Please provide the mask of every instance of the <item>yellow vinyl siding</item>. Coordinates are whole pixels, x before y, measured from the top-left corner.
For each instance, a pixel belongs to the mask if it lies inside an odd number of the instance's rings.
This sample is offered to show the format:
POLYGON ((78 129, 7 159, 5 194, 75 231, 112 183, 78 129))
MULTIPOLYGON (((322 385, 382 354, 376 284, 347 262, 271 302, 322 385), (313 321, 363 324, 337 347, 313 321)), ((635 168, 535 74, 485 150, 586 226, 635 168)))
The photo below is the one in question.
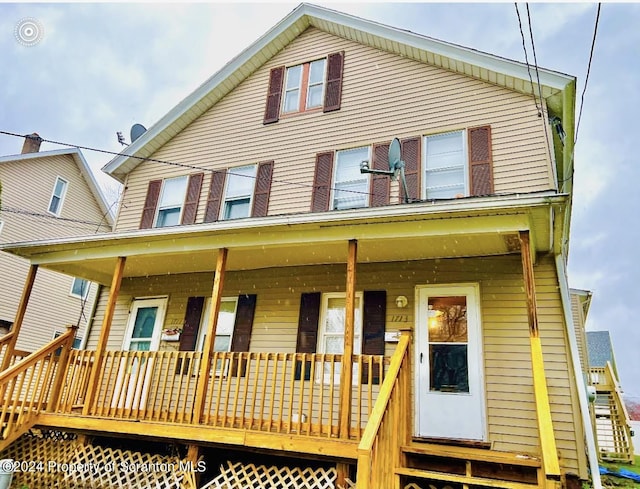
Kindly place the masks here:
MULTIPOLYGON (((553 178, 542 122, 531 97, 448 71, 329 35, 311 27, 198 119, 191 124, 153 155, 154 158, 212 169, 234 167, 273 159, 275 163, 268 215, 309 212, 316 153, 327 150, 342 149, 392 140, 393 136, 406 137, 431 134, 491 124, 494 166, 494 184, 496 193, 528 192, 553 188, 553 178), (262 122, 270 68, 315 59, 340 50, 345 51, 342 103, 341 110, 325 114, 320 111, 284 116, 276 123, 265 126, 262 122)), ((139 224, 148 181, 155 178, 175 176, 193 171, 145 161, 130 174, 116 230, 136 229, 139 224)), ((202 222, 210 178, 207 174, 204 181, 196 222, 202 222)), ((392 182, 392 202, 397 202, 398 182, 392 182)))
MULTIPOLYGON (((528 326, 520 258, 514 255, 504 257, 437 260, 410 262, 359 264, 357 268, 357 290, 387 290, 387 332, 413 325, 415 309, 415 286, 421 284, 443 284, 461 282, 476 282, 480 283, 484 362, 484 378, 487 407, 489 440, 497 450, 520 451, 539 453, 539 446, 533 390, 528 326), (407 296, 409 303, 406 308, 398 309, 394 299, 399 295, 407 296)), ((256 293, 257 300, 250 350, 254 352, 295 352, 300 293, 313 291, 328 292, 344 291, 346 265, 328 265, 230 272, 225 276, 224 296, 232 296, 242 293, 256 293)), ((582 449, 581 437, 576 442, 576 429, 570 397, 575 394, 575 384, 570 376, 560 298, 555 281, 553 260, 541 259, 535 267, 540 329, 554 426, 563 467, 577 473, 582 449)), ((166 325, 182 325, 187 299, 191 295, 211 295, 212 273, 195 274, 151 277, 147 279, 128 279, 124 280, 108 349, 120 349, 131 297, 169 295, 166 325)), ((94 348, 99 331, 99 325, 92 331, 90 344, 94 348)), ((393 351, 395 343, 386 343, 387 355, 393 351)), ((165 344, 160 348, 177 348, 177 343, 165 344)), ((103 310, 106 293, 100 303, 103 310)))

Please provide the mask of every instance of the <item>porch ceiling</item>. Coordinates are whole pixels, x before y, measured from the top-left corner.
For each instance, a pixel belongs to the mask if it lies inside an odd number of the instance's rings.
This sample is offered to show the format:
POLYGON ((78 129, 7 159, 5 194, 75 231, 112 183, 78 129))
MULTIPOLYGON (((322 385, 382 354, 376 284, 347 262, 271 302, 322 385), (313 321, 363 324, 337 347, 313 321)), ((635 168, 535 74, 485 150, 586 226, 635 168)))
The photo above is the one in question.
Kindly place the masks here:
POLYGON ((124 277, 161 275, 215 270, 217 249, 228 248, 227 270, 237 270, 317 264, 345 263, 347 259, 347 242, 352 239, 358 240, 358 262, 387 262, 422 259, 496 255, 519 252, 518 230, 530 230, 534 251, 549 251, 554 243, 554 212, 549 202, 545 201, 540 205, 514 208, 468 209, 461 208, 454 212, 431 208, 426 204, 362 210, 346 213, 326 213, 332 216, 306 215, 244 220, 102 235, 62 241, 5 245, 4 250, 26 258, 42 267, 106 284, 110 283, 117 256, 127 256, 124 277))

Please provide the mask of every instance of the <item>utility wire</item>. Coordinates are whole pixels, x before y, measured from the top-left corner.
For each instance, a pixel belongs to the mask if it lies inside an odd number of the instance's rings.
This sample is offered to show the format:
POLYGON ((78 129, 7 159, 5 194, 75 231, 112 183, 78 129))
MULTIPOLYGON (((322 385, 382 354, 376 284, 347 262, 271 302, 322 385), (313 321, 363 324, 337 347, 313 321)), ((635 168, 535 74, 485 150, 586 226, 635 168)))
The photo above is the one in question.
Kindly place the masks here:
MULTIPOLYGON (((64 224, 68 223, 75 224, 83 224, 87 226, 92 226, 104 227, 111 228, 107 224, 97 223, 92 221, 88 221, 77 219, 58 217, 51 215, 35 212, 20 208, 1 206, 0 211, 4 212, 36 218, 49 220, 56 223, 64 224)), ((86 229, 85 227, 75 226, 66 226, 70 228, 81 229, 86 229)))
POLYGON ((531 69, 530 64, 528 58, 528 52, 526 46, 526 42, 524 33, 522 25, 522 22, 517 2, 514 3, 514 4, 518 20, 519 28, 521 36, 526 65, 531 87, 533 99, 537 110, 540 117, 542 116, 542 111, 538 104, 535 94, 534 84, 531 73, 531 69))

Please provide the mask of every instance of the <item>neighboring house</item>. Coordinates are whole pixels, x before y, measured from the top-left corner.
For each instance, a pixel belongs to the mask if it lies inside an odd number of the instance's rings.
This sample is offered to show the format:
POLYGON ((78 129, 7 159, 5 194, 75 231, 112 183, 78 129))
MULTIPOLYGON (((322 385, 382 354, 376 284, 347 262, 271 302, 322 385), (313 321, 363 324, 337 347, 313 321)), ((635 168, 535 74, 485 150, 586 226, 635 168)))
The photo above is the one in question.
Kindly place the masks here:
MULTIPOLYGON (((0 244, 48 239, 58 239, 74 236, 110 232, 113 219, 95 179, 81 152, 77 148, 39 152, 41 140, 36 133, 25 138, 22 154, 0 157, 0 181, 2 185, 0 216, 0 244)), ((82 335, 90 318, 98 287, 85 279, 42 269, 35 283, 16 346, 19 350, 34 351, 65 331, 67 325, 78 324, 76 347, 80 345, 82 335)), ((0 326, 5 334, 10 330, 17 313, 24 285, 30 269, 29 261, 8 253, 0 252, 0 274, 2 278, 0 289, 0 326)))
MULTIPOLYGON (((540 86, 532 86, 527 65, 303 3, 127 147, 127 155, 111 160, 103 170, 125 185, 114 233, 5 245, 4 250, 51 270, 61 270, 104 285, 86 347, 61 358, 67 377, 51 378, 50 398, 3 432, 2 448, 31 426, 174 443, 195 462, 201 455, 212 470, 226 460, 243 462, 248 473, 268 455, 281 457, 276 466, 305 467, 310 460, 335 470, 338 483, 355 480, 358 488, 425 487, 574 487, 594 469, 594 485, 600 484, 566 272, 573 165, 575 77, 539 68, 540 86), (388 156, 398 150, 404 163, 405 187, 401 172, 390 178, 388 156)), ((7 389, 24 377, 0 374, 0 388, 7 389)), ((67 341, 66 334, 49 351, 67 341)))

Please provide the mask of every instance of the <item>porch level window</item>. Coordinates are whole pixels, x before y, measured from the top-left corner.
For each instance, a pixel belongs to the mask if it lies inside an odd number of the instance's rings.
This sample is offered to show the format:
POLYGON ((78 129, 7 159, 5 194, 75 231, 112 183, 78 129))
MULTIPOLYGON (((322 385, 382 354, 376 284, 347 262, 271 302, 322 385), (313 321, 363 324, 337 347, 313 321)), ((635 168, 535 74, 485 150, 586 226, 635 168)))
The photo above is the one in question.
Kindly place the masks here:
POLYGON ((89 281, 76 277, 73 281, 70 292, 70 295, 76 297, 84 299, 86 298, 89 290, 89 281))
POLYGON ((430 391, 469 393, 468 364, 468 358, 467 305, 465 296, 453 296, 449 297, 430 297, 428 301, 428 329, 430 368, 430 391))
MULTIPOLYGON (((234 329, 237 306, 237 298, 223 298, 221 301, 214 343, 214 351, 219 352, 229 352, 231 349, 231 342, 234 329)), ((197 351, 202 351, 208 327, 208 323, 211 307, 211 299, 207 298, 198 334, 197 347, 197 351)))
POLYGON ((333 204, 333 209, 346 209, 367 207, 369 202, 369 179, 367 174, 360 173, 360 165, 362 161, 370 159, 370 148, 366 146, 347 150, 338 151, 336 155, 336 160, 334 181, 333 204))
POLYGON ((424 137, 424 157, 426 199, 440 199, 461 197, 469 195, 467 172, 467 160, 464 139, 464 130, 436 135, 424 137))
POLYGON ((249 217, 251 212, 251 200, 253 195, 256 182, 256 165, 242 167, 229 170, 226 185, 223 209, 223 219, 234 219, 238 218, 249 217))
POLYGON ((181 176, 164 180, 162 186, 160 198, 158 206, 158 213, 155 227, 161 227, 174 226, 180 224, 180 220, 187 186, 188 176, 181 176))

